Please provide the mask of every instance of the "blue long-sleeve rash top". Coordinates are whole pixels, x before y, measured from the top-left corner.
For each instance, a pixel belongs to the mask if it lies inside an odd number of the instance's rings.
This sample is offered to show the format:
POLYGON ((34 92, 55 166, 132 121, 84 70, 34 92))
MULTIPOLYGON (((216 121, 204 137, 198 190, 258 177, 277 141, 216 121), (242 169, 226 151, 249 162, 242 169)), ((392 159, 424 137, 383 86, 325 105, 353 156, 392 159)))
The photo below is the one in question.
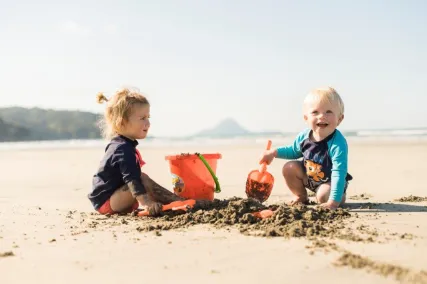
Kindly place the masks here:
POLYGON ((345 138, 340 131, 336 129, 333 133, 321 141, 315 141, 311 139, 311 129, 306 129, 298 134, 292 144, 277 148, 277 158, 292 160, 301 158, 310 183, 318 185, 330 182, 331 186, 331 191, 329 199, 340 203, 343 196, 346 181, 353 179, 348 173, 348 146, 345 138))

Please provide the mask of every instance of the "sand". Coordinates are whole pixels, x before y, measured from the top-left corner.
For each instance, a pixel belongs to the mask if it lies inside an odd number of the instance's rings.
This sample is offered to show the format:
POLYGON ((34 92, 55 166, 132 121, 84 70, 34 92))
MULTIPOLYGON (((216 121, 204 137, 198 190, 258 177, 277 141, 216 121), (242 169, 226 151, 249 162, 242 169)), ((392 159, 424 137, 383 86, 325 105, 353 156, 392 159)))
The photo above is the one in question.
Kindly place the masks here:
POLYGON ((164 155, 191 152, 220 152, 223 156, 216 171, 223 191, 215 196, 218 200, 215 206, 182 214, 173 213, 157 218, 126 216, 102 216, 94 212, 86 196, 90 187, 91 178, 104 149, 13 150, 0 152, 0 283, 87 283, 100 282, 105 283, 154 281, 158 283, 234 283, 238 281, 253 283, 264 281, 271 283, 304 283, 310 281, 325 283, 344 281, 352 283, 427 283, 427 224, 423 221, 427 215, 427 193, 423 177, 424 162, 427 158, 427 142, 373 142, 350 141, 350 172, 354 178, 348 189, 348 205, 332 213, 311 205, 291 207, 284 205, 291 197, 280 174, 283 161, 277 160, 267 169, 275 176, 275 183, 270 198, 264 203, 246 199, 245 186, 247 173, 255 168, 262 145, 178 147, 144 149, 143 142, 139 148, 147 164, 143 170, 161 184, 171 188, 171 179, 164 155), (249 213, 271 207, 275 213, 270 219, 257 219, 249 213))

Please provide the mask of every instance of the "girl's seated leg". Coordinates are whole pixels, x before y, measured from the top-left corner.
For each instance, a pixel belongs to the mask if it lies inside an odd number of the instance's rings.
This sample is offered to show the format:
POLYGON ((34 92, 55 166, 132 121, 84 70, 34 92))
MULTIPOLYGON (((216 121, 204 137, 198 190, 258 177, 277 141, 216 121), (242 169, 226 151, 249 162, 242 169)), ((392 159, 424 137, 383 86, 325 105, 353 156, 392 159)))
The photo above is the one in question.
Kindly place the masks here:
POLYGON ((137 209, 134 207, 138 204, 136 200, 132 195, 127 185, 124 185, 115 191, 109 200, 111 209, 116 213, 128 213, 132 211, 132 209, 137 209))
POLYGON ((147 174, 143 173, 141 173, 141 177, 143 184, 147 191, 147 193, 149 193, 153 200, 163 204, 167 204, 176 201, 181 201, 186 199, 181 197, 170 191, 158 184, 150 178, 147 174))
MULTIPOLYGON (((138 202, 132 195, 127 185, 124 185, 115 191, 108 202, 109 202, 109 210, 103 207, 102 214, 112 213, 127 213, 131 212, 137 208, 138 202)), ((186 199, 181 197, 177 195, 158 184, 154 181, 145 173, 141 173, 141 178, 144 186, 150 196, 156 201, 163 204, 167 204, 176 201, 181 201, 186 199)), ((207 201, 203 202, 199 201, 198 203, 207 203, 207 201)))

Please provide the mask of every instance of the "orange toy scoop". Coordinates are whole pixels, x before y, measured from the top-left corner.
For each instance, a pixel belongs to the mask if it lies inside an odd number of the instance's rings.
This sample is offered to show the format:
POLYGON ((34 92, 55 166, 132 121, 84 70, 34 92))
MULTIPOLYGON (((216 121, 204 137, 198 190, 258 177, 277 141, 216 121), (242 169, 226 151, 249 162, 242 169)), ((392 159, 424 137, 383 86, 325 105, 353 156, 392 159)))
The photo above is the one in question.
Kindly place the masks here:
MULTIPOLYGON (((266 201, 269 197, 271 193, 274 183, 274 178, 267 170, 267 164, 263 163, 259 170, 254 170, 250 172, 247 178, 246 185, 246 189, 245 191, 248 198, 253 198, 261 202, 266 201)), ((266 148, 268 151, 271 147, 272 142, 269 139, 266 148)))
MULTIPOLYGON (((192 199, 188 199, 190 200, 180 201, 175 201, 168 204, 162 206, 162 211, 173 210, 173 211, 180 210, 186 211, 190 208, 193 208, 195 204, 196 201, 192 199)), ((139 212, 138 211, 138 216, 149 216, 149 214, 148 210, 143 210, 139 212)))
POLYGON ((274 212, 270 209, 266 209, 264 210, 252 213, 252 215, 258 218, 262 218, 263 219, 268 218, 272 216, 273 216, 274 212))

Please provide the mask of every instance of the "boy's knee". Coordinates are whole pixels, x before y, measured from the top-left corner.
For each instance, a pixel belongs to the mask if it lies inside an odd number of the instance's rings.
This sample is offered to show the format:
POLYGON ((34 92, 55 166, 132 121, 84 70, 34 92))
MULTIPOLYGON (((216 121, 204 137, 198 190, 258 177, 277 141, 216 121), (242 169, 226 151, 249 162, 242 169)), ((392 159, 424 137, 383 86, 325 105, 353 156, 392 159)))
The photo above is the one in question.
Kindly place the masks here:
POLYGON ((291 161, 284 164, 282 171, 283 176, 287 177, 293 175, 293 176, 299 174, 300 171, 301 173, 301 165, 296 161, 291 161))
POLYGON ((325 203, 328 201, 330 194, 330 185, 328 182, 327 184, 323 184, 319 186, 316 192, 316 197, 318 202, 321 203, 325 203))
MULTIPOLYGON (((316 196, 318 203, 324 203, 328 202, 330 194, 330 187, 329 189, 326 185, 324 188, 319 188, 319 189, 316 194, 316 196)), ((346 194, 344 193, 341 200, 340 205, 342 205, 345 203, 346 199, 346 194)))
POLYGON ((319 192, 316 196, 319 204, 320 203, 326 203, 328 201, 329 197, 329 192, 322 192, 320 194, 319 192))

